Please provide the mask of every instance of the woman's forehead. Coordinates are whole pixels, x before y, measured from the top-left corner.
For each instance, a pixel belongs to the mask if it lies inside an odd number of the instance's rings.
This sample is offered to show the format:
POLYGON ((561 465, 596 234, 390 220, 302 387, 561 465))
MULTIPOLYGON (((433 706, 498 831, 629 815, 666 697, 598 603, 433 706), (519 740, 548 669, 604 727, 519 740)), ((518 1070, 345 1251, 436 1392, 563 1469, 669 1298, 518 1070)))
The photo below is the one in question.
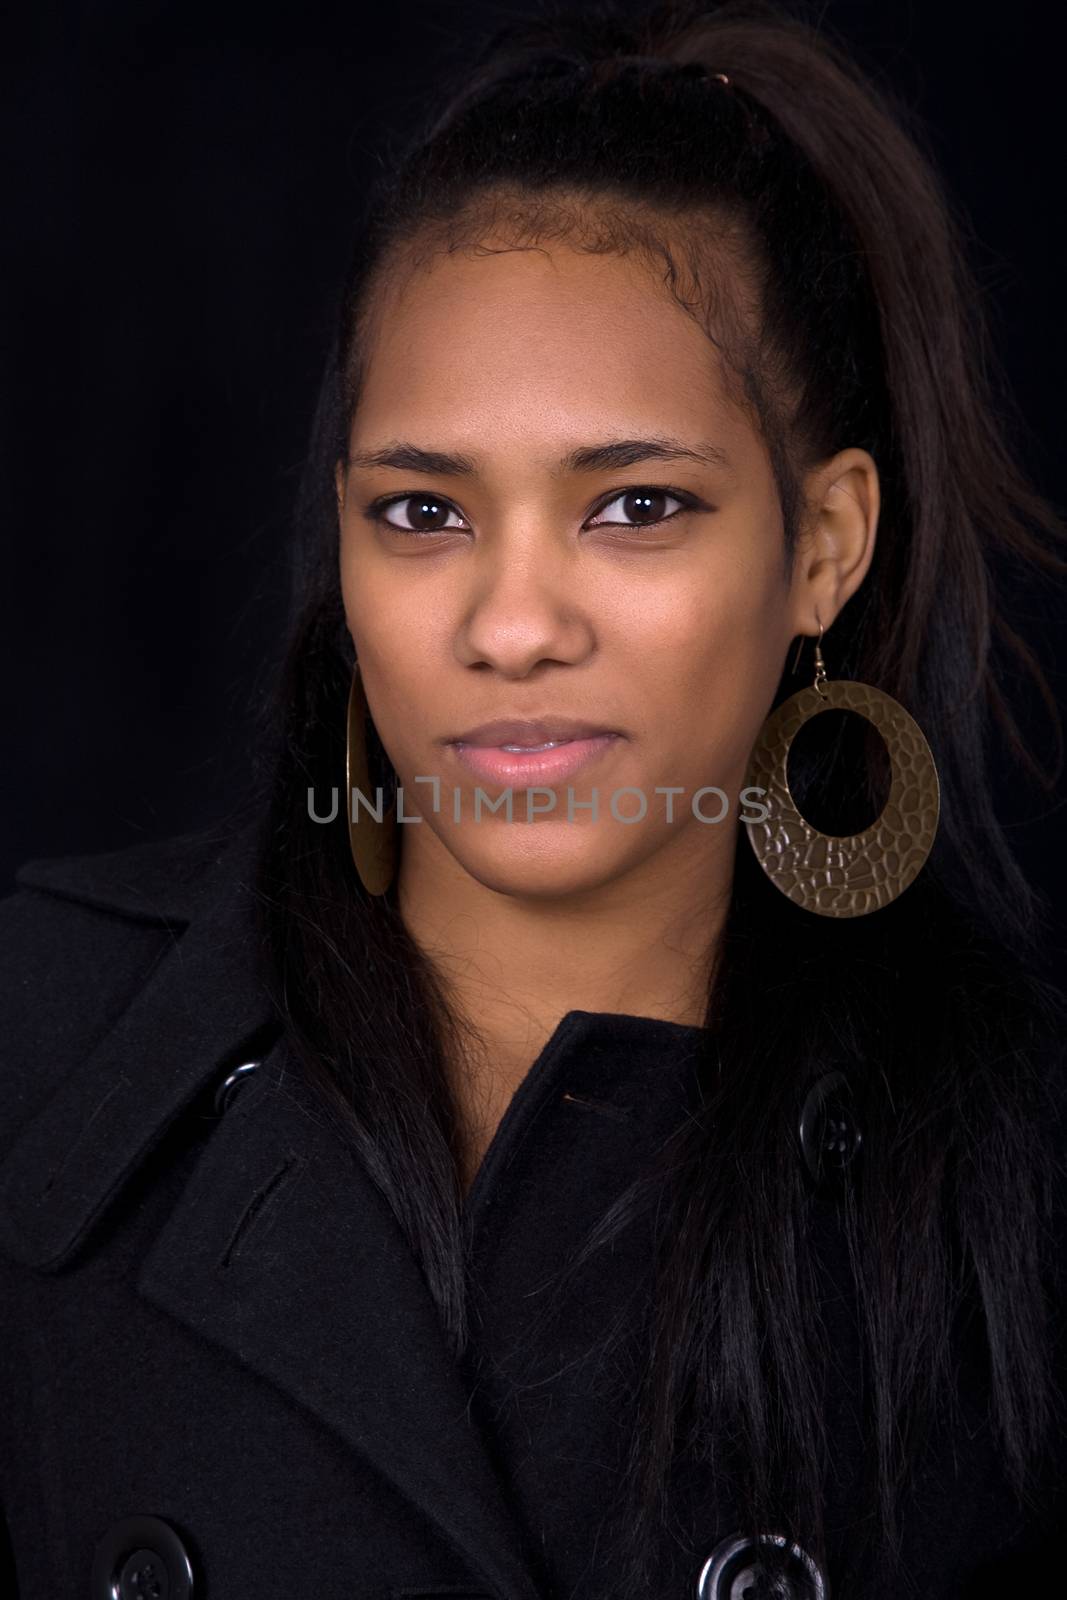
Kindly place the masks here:
POLYGON ((508 433, 555 465, 555 457, 611 439, 674 435, 692 452, 709 444, 730 454, 722 434, 747 430, 747 423, 730 404, 721 376, 721 356, 706 332, 645 269, 625 258, 597 257, 556 246, 552 251, 528 250, 438 258, 386 295, 364 346, 358 407, 351 440, 352 450, 378 448, 397 437, 408 437, 417 420, 426 448, 469 449, 480 438, 498 439, 508 433))

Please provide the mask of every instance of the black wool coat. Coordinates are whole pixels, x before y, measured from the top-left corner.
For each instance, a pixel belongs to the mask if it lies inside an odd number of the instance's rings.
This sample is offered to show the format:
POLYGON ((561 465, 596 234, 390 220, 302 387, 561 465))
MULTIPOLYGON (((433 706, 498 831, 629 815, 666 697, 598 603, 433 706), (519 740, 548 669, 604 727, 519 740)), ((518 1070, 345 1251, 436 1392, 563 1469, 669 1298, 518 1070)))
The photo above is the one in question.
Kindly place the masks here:
MULTIPOLYGON (((470 1194, 478 1356, 468 1364, 450 1359, 430 1293, 398 1224, 369 1176, 336 1136, 286 1048, 252 952, 251 832, 27 863, 0 909, 0 1498, 0 1595, 30 1600, 605 1600, 614 1593, 620 1460, 630 1432, 623 1394, 636 1358, 624 1339, 592 1356, 599 1334, 624 1326, 634 1288, 650 1271, 649 1238, 635 1225, 556 1304, 550 1289, 570 1247, 692 1105, 695 1029, 645 1018, 568 1011, 511 1101, 470 1194)), ((1022 1513, 1010 1498, 987 1421, 981 1367, 962 1362, 962 1424, 920 1477, 903 1535, 912 1594, 931 1600, 1052 1594, 1037 1578, 1046 1557, 1063 1569, 1058 1510, 1022 1513)), ((828 1203, 815 1213, 825 1236, 827 1330, 838 1349, 841 1381, 827 1420, 836 1451, 825 1572, 792 1555, 791 1599, 862 1597, 837 1575, 834 1552, 855 1516, 865 1442, 856 1412, 854 1327, 828 1203)), ((678 1555, 655 1594, 697 1600, 743 1600, 751 1556, 728 1475, 703 1471, 680 1494, 678 1555)))

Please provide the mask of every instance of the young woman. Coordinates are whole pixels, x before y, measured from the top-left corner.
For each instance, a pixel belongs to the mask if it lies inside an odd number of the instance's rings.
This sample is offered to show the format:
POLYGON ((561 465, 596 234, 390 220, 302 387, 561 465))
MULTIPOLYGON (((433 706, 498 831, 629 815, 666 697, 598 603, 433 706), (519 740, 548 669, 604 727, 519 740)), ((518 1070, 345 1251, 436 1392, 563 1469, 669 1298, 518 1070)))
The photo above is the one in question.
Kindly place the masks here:
POLYGON ((1012 462, 993 412, 976 295, 936 176, 899 117, 842 51, 782 10, 746 5, 545 11, 503 29, 370 196, 318 406, 299 511, 294 618, 261 809, 204 837, 25 866, 2 919, 7 961, 0 1194, 2 1479, 12 1593, 249 1598, 491 1596, 501 1599, 1016 1596, 1037 1591, 1063 1537, 1062 998, 1041 955, 1048 909, 1014 862, 993 812, 989 761, 1023 750, 997 676, 1026 647, 1001 614, 997 585, 1034 561, 1062 575, 1058 523, 1012 462))

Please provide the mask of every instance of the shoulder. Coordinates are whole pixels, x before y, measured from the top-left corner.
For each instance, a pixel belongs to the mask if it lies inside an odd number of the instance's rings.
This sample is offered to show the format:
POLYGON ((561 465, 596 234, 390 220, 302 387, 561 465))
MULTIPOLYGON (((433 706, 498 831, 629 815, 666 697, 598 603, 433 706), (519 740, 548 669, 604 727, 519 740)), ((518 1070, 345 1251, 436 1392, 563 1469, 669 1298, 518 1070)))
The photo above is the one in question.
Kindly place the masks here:
POLYGON ((97 909, 123 919, 155 923, 187 920, 197 903, 202 877, 241 841, 254 842, 254 827, 247 821, 142 842, 116 850, 36 858, 25 861, 15 872, 15 891, 0 902, 6 908, 29 895, 97 909))
POLYGON ((111 1020, 169 943, 179 936, 190 920, 196 885, 210 856, 204 838, 196 837, 145 843, 112 852, 30 859, 17 870, 14 890, 0 901, 0 1081, 10 1097, 12 1075, 24 1050, 31 1051, 35 1079, 48 1076, 48 1057, 68 1046, 87 1045, 111 1020))
POLYGON ((15 874, 15 889, 0 900, 0 1083, 8 1083, 20 1047, 34 1046, 35 1077, 48 1072, 43 1052, 86 1044, 109 1023, 168 947, 179 939, 195 916, 211 873, 234 847, 234 837, 217 830, 142 843, 116 851, 30 859, 15 874))
POLYGON ((29 860, 18 869, 15 890, 0 902, 0 1244, 25 1259, 42 1259, 74 1238, 73 1229, 87 1219, 96 1185, 105 1186, 139 1151, 148 1149, 227 1057, 248 1039, 261 1036, 274 1015, 258 958, 255 876, 260 822, 245 822, 110 852, 29 860), (32 1199, 42 1180, 47 1203, 32 1199), (61 1169, 63 1184, 46 1177, 61 1169))
POLYGON ((30 859, 17 869, 14 890, 0 899, 0 952, 5 979, 0 994, 5 1020, 22 1013, 42 1018, 40 1000, 47 992, 57 1001, 66 993, 70 1009, 96 1011, 110 988, 120 987, 128 966, 181 931, 191 918, 197 883, 211 858, 212 846, 203 836, 186 836, 110 852, 30 859))

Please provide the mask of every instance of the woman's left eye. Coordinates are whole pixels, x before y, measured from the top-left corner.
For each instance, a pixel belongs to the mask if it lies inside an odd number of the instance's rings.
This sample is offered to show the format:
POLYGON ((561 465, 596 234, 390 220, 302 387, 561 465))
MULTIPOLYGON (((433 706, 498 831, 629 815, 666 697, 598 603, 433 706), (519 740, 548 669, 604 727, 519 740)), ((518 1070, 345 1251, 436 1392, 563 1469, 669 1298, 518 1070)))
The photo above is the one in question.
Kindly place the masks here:
POLYGON ((697 504, 693 498, 660 488, 645 486, 630 489, 614 496, 602 506, 595 516, 602 519, 607 511, 617 505, 621 507, 621 517, 609 517, 604 521, 593 522, 591 526, 654 526, 678 514, 679 510, 688 509, 697 504), (667 509, 668 503, 674 501, 675 509, 667 509))

